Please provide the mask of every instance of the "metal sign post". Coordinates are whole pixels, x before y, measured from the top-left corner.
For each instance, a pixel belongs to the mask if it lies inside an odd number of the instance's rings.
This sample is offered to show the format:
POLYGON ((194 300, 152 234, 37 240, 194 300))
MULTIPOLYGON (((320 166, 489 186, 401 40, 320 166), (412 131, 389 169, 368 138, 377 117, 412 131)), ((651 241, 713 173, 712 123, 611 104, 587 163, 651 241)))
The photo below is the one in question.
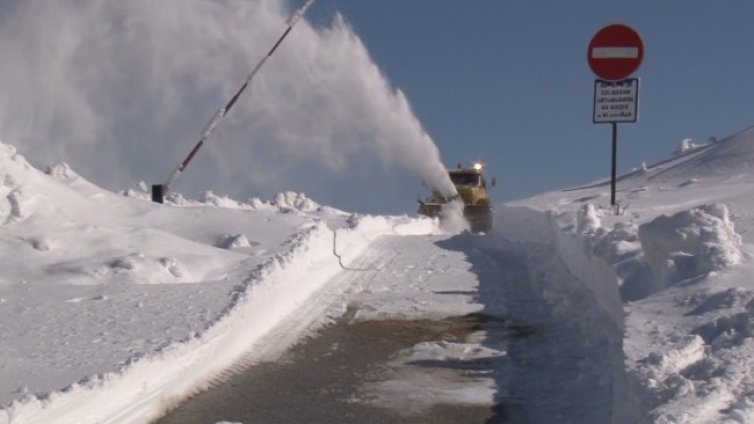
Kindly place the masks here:
POLYGON ((637 70, 643 58, 643 44, 638 34, 632 29, 624 25, 617 24, 606 27, 597 32, 590 42, 587 53, 589 66, 600 79, 595 80, 594 97, 593 122, 597 124, 602 123, 612 123, 611 189, 611 206, 615 207, 616 203, 617 132, 617 123, 622 122, 636 123, 638 116, 639 79, 635 78, 625 79, 637 70))
POLYGON ((595 124, 602 123, 612 123, 612 149, 611 172, 611 206, 616 206, 616 187, 617 145, 617 123, 622 122, 632 123, 638 120, 638 109, 639 79, 633 78, 615 82, 600 80, 595 80, 593 121, 595 124))

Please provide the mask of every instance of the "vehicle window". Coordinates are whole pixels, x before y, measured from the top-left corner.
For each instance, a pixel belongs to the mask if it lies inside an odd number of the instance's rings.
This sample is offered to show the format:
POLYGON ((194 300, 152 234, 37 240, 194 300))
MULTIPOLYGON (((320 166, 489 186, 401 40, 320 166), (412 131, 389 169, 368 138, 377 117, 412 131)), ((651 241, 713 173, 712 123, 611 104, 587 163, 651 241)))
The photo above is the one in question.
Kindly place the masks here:
POLYGON ((470 174, 454 173, 456 174, 451 174, 451 179, 454 184, 459 185, 480 185, 481 176, 477 174, 468 173, 470 174))

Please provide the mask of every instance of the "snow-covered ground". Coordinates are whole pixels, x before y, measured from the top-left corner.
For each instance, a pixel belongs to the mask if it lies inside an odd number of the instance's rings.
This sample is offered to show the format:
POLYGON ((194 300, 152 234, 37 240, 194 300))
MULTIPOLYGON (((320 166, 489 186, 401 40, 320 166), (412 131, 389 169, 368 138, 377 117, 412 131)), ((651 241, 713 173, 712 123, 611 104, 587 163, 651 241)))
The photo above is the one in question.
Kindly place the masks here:
POLYGON ((34 169, 8 145, 0 143, 0 423, 147 423, 191 393, 208 386, 230 366, 295 342, 306 330, 346 314, 353 320, 437 318, 470 314, 505 319, 509 328, 537 336, 505 340, 483 331, 461 343, 421 343, 394 359, 390 367, 431 360, 487 361, 497 368, 471 381, 446 383, 415 373, 399 373, 397 379, 362 388, 378 404, 407 409, 399 403, 421 383, 437 388, 410 406, 453 401, 509 404, 512 418, 525 416, 526 422, 577 422, 754 423, 754 339, 750 324, 754 308, 754 267, 751 263, 754 196, 754 129, 700 146, 686 141, 668 161, 635 169, 618 180, 619 211, 609 208, 609 180, 498 205, 492 233, 482 236, 444 234, 438 223, 429 219, 353 215, 319 205, 301 194, 285 193, 268 202, 257 199, 241 202, 208 193, 196 202, 173 195, 167 205, 152 205, 143 189, 111 194, 84 180, 63 163, 44 171, 34 169))
POLYGON ((754 423, 754 340, 750 325, 754 308, 753 266, 751 262, 754 222, 754 175, 750 172, 754 158, 754 128, 722 140, 697 146, 684 140, 672 158, 652 166, 643 165, 618 179, 619 214, 609 207, 609 181, 542 195, 506 204, 497 214, 496 231, 510 239, 550 243, 556 248, 571 272, 588 286, 604 309, 625 329, 624 350, 631 395, 646 415, 634 418, 656 423, 754 423))
POLYGON ((168 404, 192 392, 243 356, 262 337, 342 269, 340 263, 346 263, 382 234, 432 233, 437 225, 428 219, 357 217, 315 203, 302 194, 284 193, 267 203, 255 198, 241 203, 208 193, 197 203, 173 195, 169 206, 151 204, 145 191, 130 190, 120 195, 107 192, 84 180, 63 163, 51 166, 45 173, 33 168, 8 144, 0 144, 0 248, 3 260, 0 276, 0 401, 3 405, 0 422, 144 422, 157 416, 168 404))

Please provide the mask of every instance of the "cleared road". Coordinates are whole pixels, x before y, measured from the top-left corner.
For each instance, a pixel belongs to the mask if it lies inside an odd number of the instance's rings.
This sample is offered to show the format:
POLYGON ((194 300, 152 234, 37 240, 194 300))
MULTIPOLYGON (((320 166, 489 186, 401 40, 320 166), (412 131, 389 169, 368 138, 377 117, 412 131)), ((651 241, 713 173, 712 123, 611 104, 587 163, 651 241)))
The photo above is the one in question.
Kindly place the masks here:
POLYGON ((319 329, 269 361, 262 358, 213 388, 189 400, 160 420, 158 424, 212 424, 222 421, 242 423, 466 423, 599 423, 622 422, 613 405, 625 394, 621 337, 595 305, 591 296, 546 246, 520 246, 480 237, 395 237, 381 239, 350 265, 359 271, 345 271, 275 334, 293 333, 318 321, 319 329), (337 318, 327 326, 313 318, 317 313, 337 318))
MULTIPOLYGON (((402 351, 420 342, 435 341, 458 341, 478 330, 480 323, 478 317, 471 316, 438 321, 377 321, 350 323, 342 320, 296 346, 277 361, 257 364, 241 374, 231 377, 226 383, 191 400, 160 421, 159 424, 215 423, 223 420, 244 423, 404 423, 408 424, 435 423, 487 423, 502 413, 488 406, 450 404, 439 404, 424 408, 402 410, 373 403, 364 387, 395 378, 394 373, 403 371, 387 364, 402 351)), ((446 380, 460 380, 475 372, 473 364, 465 364, 465 368, 422 367, 421 372, 446 380)))

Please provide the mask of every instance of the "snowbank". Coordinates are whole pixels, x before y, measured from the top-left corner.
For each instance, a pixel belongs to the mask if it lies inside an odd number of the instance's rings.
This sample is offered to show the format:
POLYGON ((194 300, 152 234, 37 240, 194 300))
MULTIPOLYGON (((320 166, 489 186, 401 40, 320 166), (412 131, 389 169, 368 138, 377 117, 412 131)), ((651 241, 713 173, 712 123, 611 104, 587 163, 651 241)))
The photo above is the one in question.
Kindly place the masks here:
MULTIPOLYGON (((601 377, 587 385, 572 381, 571 395, 553 394, 553 401, 571 405, 578 398, 596 390, 606 399, 604 404, 592 405, 588 413, 579 406, 572 420, 588 422, 602 422, 607 417, 614 423, 632 422, 638 414, 634 409, 636 402, 626 377, 622 352, 623 331, 625 327, 623 305, 620 297, 617 271, 603 258, 593 253, 606 248, 598 243, 609 231, 603 228, 601 216, 604 211, 589 204, 569 213, 550 210, 540 210, 521 203, 497 207, 492 237, 499 245, 511 240, 514 244, 508 248, 523 256, 532 276, 525 283, 550 321, 558 323, 545 338, 549 339, 556 356, 560 354, 559 350, 574 349, 577 353, 570 354, 594 358, 590 360, 590 367, 584 367, 581 362, 570 365, 553 365, 550 376, 543 372, 538 378, 558 378, 561 367, 575 368, 586 374, 595 373, 601 377), (564 334, 570 334, 565 340, 559 340, 564 334), (576 338, 577 342, 569 342, 570 338, 576 338)), ((520 316, 514 315, 514 319, 537 319, 531 312, 519 311, 520 316)), ((551 358, 553 364, 569 360, 562 358, 551 358)), ((552 419, 545 414, 540 419, 552 419)))
MULTIPOLYGON (((332 214, 347 215, 347 213, 328 206, 321 205, 309 198, 303 193, 298 193, 290 191, 279 193, 270 200, 265 201, 255 197, 244 201, 239 201, 228 196, 219 195, 210 190, 202 193, 197 200, 188 199, 178 192, 170 192, 165 199, 167 204, 179 206, 214 206, 233 209, 252 210, 272 210, 286 212, 300 212, 304 213, 325 212, 332 214)), ((143 181, 138 189, 130 189, 119 192, 123 196, 145 200, 151 200, 149 189, 143 181)), ((48 173, 59 179, 63 180, 74 178, 76 174, 71 171, 67 164, 59 164, 49 168, 48 173)))
POLYGON ((174 204, 161 205, 129 198, 148 200, 146 185, 120 196, 93 185, 62 163, 50 166, 45 174, 35 169, 9 145, 0 143, 0 253, 6 258, 0 278, 0 353, 3 359, 2 404, 0 423, 106 423, 147 422, 186 396, 205 385, 244 354, 257 349, 260 338, 307 302, 311 295, 382 234, 425 234, 438 231, 435 222, 404 217, 352 216, 317 204, 302 194, 283 193, 271 202, 241 202, 207 193, 200 202, 177 198, 174 204))
POLYGON ((638 225, 636 221, 641 215, 615 216, 609 209, 587 204, 576 209, 542 210, 517 204, 513 207, 499 207, 495 231, 515 241, 551 245, 572 273, 595 297, 597 306, 610 317, 617 338, 621 338, 627 325, 626 345, 628 369, 615 369, 617 382, 621 378, 627 383, 616 394, 613 407, 617 417, 627 417, 627 422, 638 420, 667 423, 719 423, 722 411, 735 422, 748 422, 752 418, 751 395, 740 395, 741 380, 754 361, 740 359, 754 344, 754 333, 750 329, 750 322, 754 321, 754 291, 733 288, 720 293, 729 283, 717 282, 719 288, 710 290, 706 285, 679 293, 667 292, 668 288, 695 280, 706 281, 715 277, 716 273, 730 270, 743 261, 742 238, 736 231, 727 206, 723 204, 707 204, 674 213, 651 218, 638 225), (646 300, 625 308, 623 301, 637 301, 646 300), (613 228, 604 228, 604 221, 610 222, 613 228), (626 324, 626 312, 631 313, 626 324))
POLYGON ((400 234, 423 233, 432 227, 407 218, 365 217, 353 217, 348 227, 332 230, 322 220, 293 237, 290 250, 283 254, 276 255, 257 268, 237 289, 234 301, 215 325, 184 343, 168 346, 156 354, 137 360, 120 370, 92 378, 42 399, 33 397, 15 402, 0 413, 0 423, 31 423, 98 422, 117 423, 146 422, 158 416, 165 410, 192 393, 204 387, 220 372, 230 366, 247 352, 254 350, 256 342, 303 303, 326 282, 342 269, 337 256, 355 257, 374 240, 384 234, 400 234))
POLYGON ((658 290, 683 280, 701 276, 739 263, 743 257, 739 249, 741 237, 736 233, 727 206, 720 204, 711 204, 698 207, 669 216, 663 215, 639 227, 638 234, 644 254, 658 282, 658 290))
POLYGON ((563 215, 556 214, 552 211, 540 211, 522 206, 503 206, 496 209, 493 234, 521 243, 533 243, 552 247, 560 256, 571 273, 581 281, 595 297, 596 301, 603 313, 610 317, 611 323, 619 332, 623 327, 623 310, 618 288, 616 271, 602 258, 595 256, 592 252, 595 246, 593 234, 602 234, 597 212, 592 205, 579 210, 577 217, 573 222, 563 215))
POLYGON ((749 171, 754 155, 754 127, 721 141, 713 140, 703 146, 684 139, 675 157, 618 177, 618 197, 622 206, 618 215, 607 204, 608 181, 604 181, 509 203, 498 209, 495 226, 501 234, 513 240, 550 245, 556 250, 571 273, 593 293, 601 310, 608 311, 618 329, 624 328, 625 378, 629 382, 626 400, 633 400, 627 422, 687 423, 754 422, 754 372, 754 332, 751 325, 754 320, 754 269, 748 259, 754 251, 752 246, 754 179, 749 171))

